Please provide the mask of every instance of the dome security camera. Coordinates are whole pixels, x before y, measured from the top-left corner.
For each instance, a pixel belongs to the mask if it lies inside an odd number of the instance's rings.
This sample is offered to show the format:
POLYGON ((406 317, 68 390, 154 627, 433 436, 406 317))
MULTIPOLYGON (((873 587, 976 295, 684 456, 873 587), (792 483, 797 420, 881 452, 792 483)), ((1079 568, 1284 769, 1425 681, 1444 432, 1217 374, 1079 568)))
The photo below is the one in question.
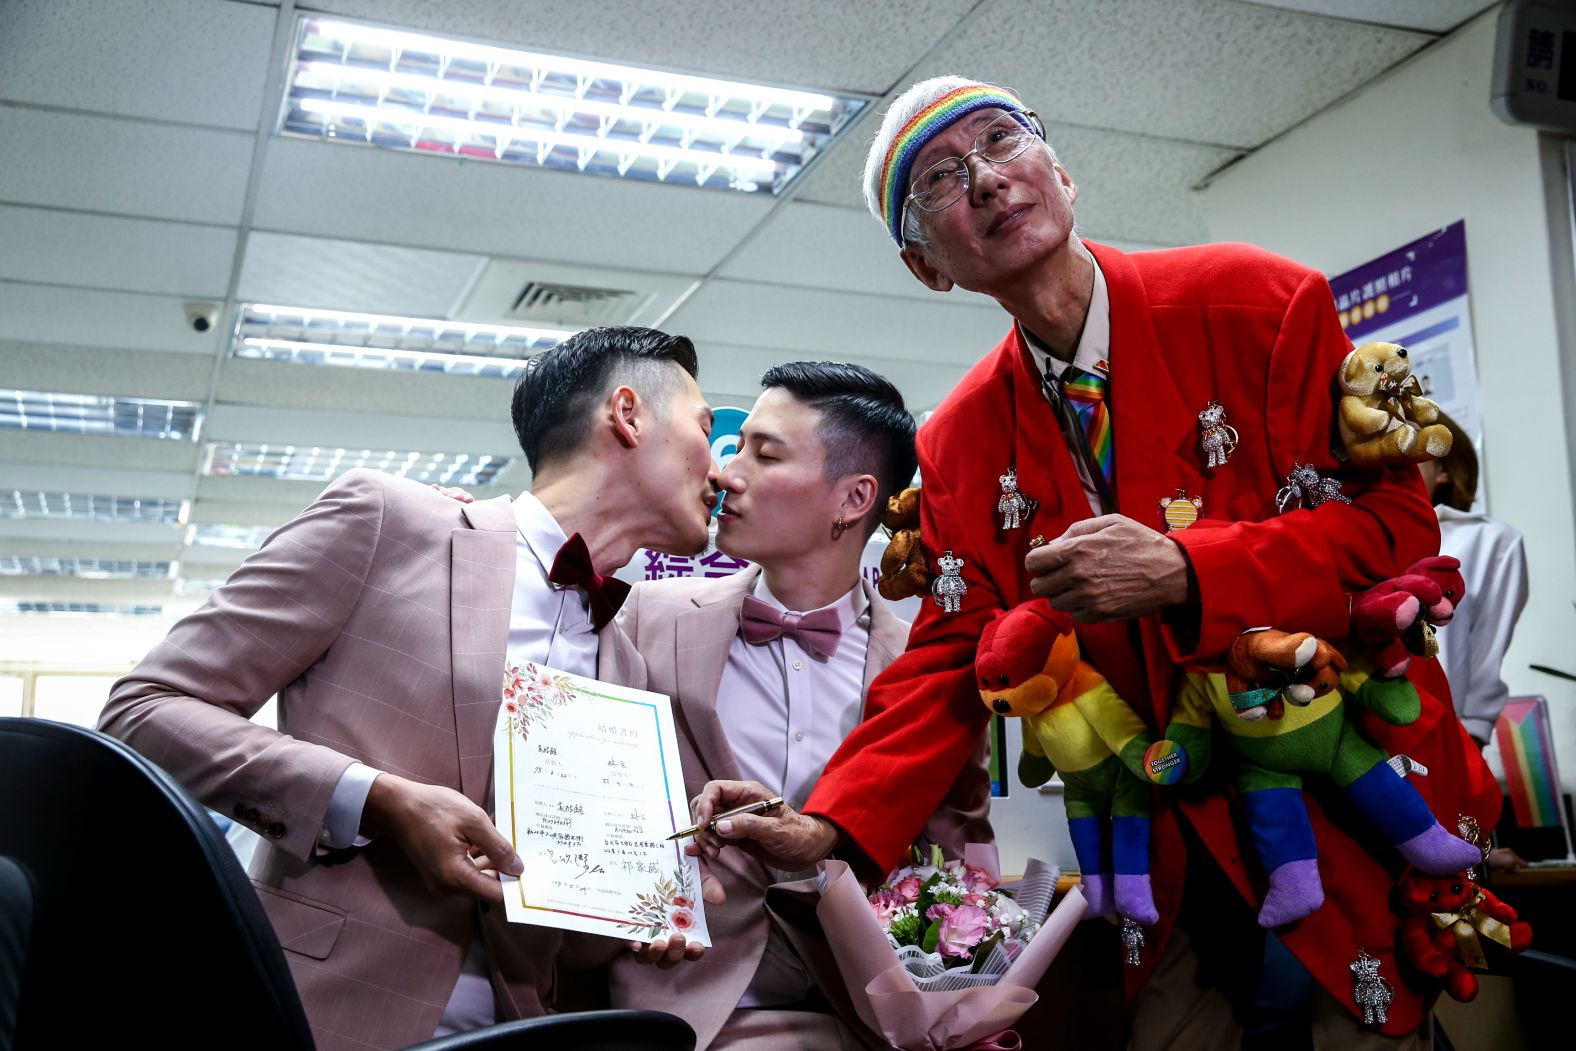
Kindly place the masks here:
POLYGON ((212 303, 195 302, 185 304, 185 314, 188 325, 197 333, 205 333, 210 331, 218 324, 219 306, 212 303))

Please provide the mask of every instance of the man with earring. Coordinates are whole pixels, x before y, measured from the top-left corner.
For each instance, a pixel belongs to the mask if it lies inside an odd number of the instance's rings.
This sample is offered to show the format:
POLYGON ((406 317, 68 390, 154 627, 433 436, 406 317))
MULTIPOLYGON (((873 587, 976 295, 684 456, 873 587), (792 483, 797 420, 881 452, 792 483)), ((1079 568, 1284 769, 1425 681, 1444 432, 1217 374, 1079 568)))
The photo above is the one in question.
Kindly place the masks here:
MULTIPOLYGON (((861 577, 861 553, 890 495, 910 484, 916 465, 914 422, 894 385, 856 364, 794 362, 775 366, 762 377, 763 391, 741 429, 739 451, 718 479, 725 493, 716 540, 720 551, 756 565, 729 578, 664 580, 636 585, 618 620, 646 662, 649 689, 673 696, 685 777, 693 794, 709 779, 747 781, 796 807, 804 804, 827 760, 863 717, 865 689, 904 649, 908 628, 861 577)), ((783 921, 762 908, 769 887, 810 873, 784 871, 732 850, 710 865, 726 893, 726 905, 707 907, 713 946, 699 959, 699 945, 634 945, 611 964, 612 1006, 664 1010, 684 1017, 697 1030, 699 1050, 885 1047, 857 1022, 818 931, 783 921)), ((922 834, 955 858, 966 844, 994 840, 987 818, 990 788, 983 736, 977 734, 973 751, 922 834)))

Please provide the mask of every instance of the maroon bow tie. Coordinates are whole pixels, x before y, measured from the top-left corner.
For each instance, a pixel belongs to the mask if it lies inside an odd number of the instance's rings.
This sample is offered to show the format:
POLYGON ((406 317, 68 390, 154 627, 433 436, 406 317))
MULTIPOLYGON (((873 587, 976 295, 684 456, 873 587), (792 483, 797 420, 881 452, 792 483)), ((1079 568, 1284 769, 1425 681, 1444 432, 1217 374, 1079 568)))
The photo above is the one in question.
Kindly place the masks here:
POLYGON ((603 576, 595 571, 587 546, 580 534, 576 533, 563 544, 556 556, 548 578, 551 584, 563 588, 573 587, 581 589, 588 599, 593 626, 598 632, 613 618, 627 597, 631 586, 626 582, 611 576, 603 576))
POLYGON ((830 607, 803 614, 784 611, 753 596, 745 596, 741 612, 741 624, 744 640, 751 645, 761 645, 783 636, 793 637, 814 659, 827 660, 836 652, 842 632, 842 620, 836 609, 830 607))

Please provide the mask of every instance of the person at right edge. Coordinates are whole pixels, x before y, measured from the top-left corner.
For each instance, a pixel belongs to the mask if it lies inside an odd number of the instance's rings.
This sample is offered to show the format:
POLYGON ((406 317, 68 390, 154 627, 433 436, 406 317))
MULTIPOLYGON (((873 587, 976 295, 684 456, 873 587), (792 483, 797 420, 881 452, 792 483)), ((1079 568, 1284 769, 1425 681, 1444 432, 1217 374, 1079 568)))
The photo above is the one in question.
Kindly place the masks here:
POLYGON ((1475 509, 1480 467, 1470 439, 1455 420, 1442 413, 1439 421, 1452 432, 1452 448, 1444 458, 1419 465, 1441 526, 1441 553, 1460 559, 1468 595, 1447 631, 1439 632, 1439 660, 1450 683, 1455 708, 1468 732, 1482 748, 1488 745, 1495 723, 1510 694, 1501 674, 1504 656, 1528 597, 1528 572, 1522 537, 1516 529, 1475 509))
MULTIPOLYGON (((868 156, 865 196, 912 275, 936 292, 962 287, 992 296, 1011 317, 1004 339, 972 368, 919 433, 922 541, 933 571, 947 554, 958 611, 928 601, 913 626, 908 651, 871 685, 866 718, 835 754, 802 809, 723 821, 697 845, 710 855, 732 840, 793 870, 834 851, 875 878, 899 858, 973 748, 988 719, 971 668, 980 631, 996 612, 1041 595, 1075 619, 1085 655, 1154 727, 1164 727, 1180 666, 1217 662, 1242 631, 1268 625, 1339 641, 1348 634, 1350 597, 1438 550, 1439 530, 1415 467, 1352 470, 1334 455, 1337 370, 1350 349, 1320 272, 1248 245, 1220 244, 1129 254, 1080 239, 1073 224, 1079 189, 1048 143, 1044 124, 1010 90, 947 76, 915 85, 893 102, 868 156), (1277 513, 1277 494, 1296 465, 1311 465, 1349 498, 1277 513), (998 511, 1010 480, 1029 508, 1020 524, 998 511), (1206 443, 1211 421, 1234 429, 1223 463, 1206 443), (1199 521, 1163 513, 1177 499, 1196 507, 1199 521)), ((1160 923, 1148 929, 1139 965, 1126 967, 1115 937, 1087 967, 1126 985, 1131 1048, 1236 1047, 1259 971, 1264 934, 1254 921, 1265 879, 1233 796, 1210 778, 1193 788, 1156 792, 1150 864, 1160 923)), ((1432 1044, 1431 990, 1399 968, 1391 893, 1402 861, 1365 827, 1333 784, 1305 792, 1327 895, 1321 909, 1274 932, 1316 980, 1309 1025, 1315 1048, 1428 1048, 1432 1044), (1384 1023, 1363 1027, 1352 966, 1365 951, 1394 992, 1384 1023)), ((1424 714, 1409 727, 1373 729, 1377 744, 1428 766, 1416 789, 1449 829, 1465 814, 1492 829, 1500 807, 1499 789, 1451 707, 1435 662, 1414 662, 1424 714)), ((741 783, 712 782, 698 801, 697 821, 756 794, 741 783)))

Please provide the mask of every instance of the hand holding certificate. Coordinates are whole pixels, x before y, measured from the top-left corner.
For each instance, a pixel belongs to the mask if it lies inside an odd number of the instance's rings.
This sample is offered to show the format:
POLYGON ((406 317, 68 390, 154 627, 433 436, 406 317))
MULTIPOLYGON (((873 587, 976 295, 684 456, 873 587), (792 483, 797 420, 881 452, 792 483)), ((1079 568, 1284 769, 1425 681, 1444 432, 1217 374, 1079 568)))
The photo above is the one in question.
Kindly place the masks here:
POLYGON ((688 811, 669 698, 662 695, 624 688, 534 665, 509 663, 505 671, 502 702, 494 738, 495 813, 498 826, 524 860, 524 871, 518 878, 501 875, 508 920, 649 943, 672 933, 709 946, 698 859, 686 855, 674 835, 688 824, 688 811))

